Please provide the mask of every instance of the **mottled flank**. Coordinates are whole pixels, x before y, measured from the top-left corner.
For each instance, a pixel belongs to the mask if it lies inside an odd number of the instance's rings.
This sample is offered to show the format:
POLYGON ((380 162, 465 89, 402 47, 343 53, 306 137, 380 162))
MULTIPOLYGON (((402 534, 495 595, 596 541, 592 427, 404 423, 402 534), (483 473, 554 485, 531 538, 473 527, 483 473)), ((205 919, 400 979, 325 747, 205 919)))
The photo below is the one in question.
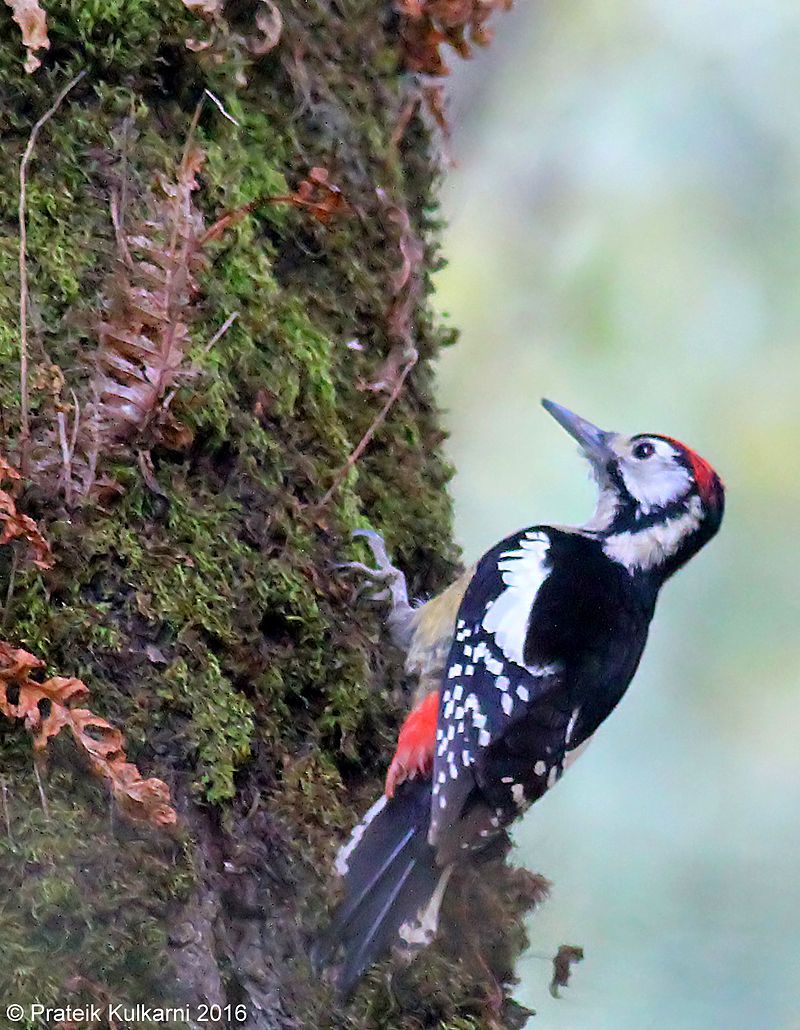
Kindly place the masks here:
MULTIPOLYGON (((0 411, 11 450, 19 437, 17 173, 31 128, 70 77, 87 72, 40 135, 28 172, 27 199, 31 431, 40 447, 57 440, 57 414, 71 427, 77 399, 84 411, 97 341, 96 323, 112 303, 120 245, 112 220, 112 197, 126 229, 146 223, 153 188, 174 178, 201 90, 211 90, 237 125, 207 100, 194 137, 206 157, 193 198, 207 224, 258 197, 289 193, 315 167, 326 168, 354 211, 324 227, 298 207, 263 206, 209 244, 196 283, 184 370, 169 410, 180 433, 141 435, 123 453, 99 454, 107 489, 80 506, 52 476, 30 482, 18 501, 53 544, 54 568, 41 571, 19 560, 2 635, 47 660, 48 670, 84 678, 101 713, 124 729, 132 762, 169 783, 180 813, 178 836, 127 827, 117 818, 105 792, 56 745, 43 783, 50 814, 46 821, 32 770, 30 739, 17 727, 0 723, 0 753, 8 831, 0 823, 0 873, 9 902, 0 909, 1 997, 64 1003, 77 975, 119 1001, 243 1001, 281 1027, 478 1027, 493 989, 482 961, 462 963, 435 949, 390 983, 377 969, 344 1017, 304 960, 308 937, 326 903, 323 871, 366 798, 378 792, 402 709, 399 672, 376 615, 351 611, 352 591, 331 563, 367 554, 348 534, 357 525, 380 528, 398 564, 412 571, 412 595, 432 594, 452 577, 455 556, 430 362, 453 335, 437 325, 424 299, 436 264, 435 153, 419 113, 394 137, 409 96, 391 4, 279 2, 283 26, 278 46, 259 57, 245 42, 256 34, 256 3, 230 3, 226 24, 207 25, 178 0, 106 0, 47 5, 49 48, 34 75, 25 74, 23 45, 6 6, 0 4, 0 269, 0 411), (409 325, 420 358, 371 444, 324 509, 317 504, 386 401, 365 386, 390 377, 409 325), (426 243, 418 282, 403 281, 402 232, 426 243), (234 311, 239 317, 209 349, 208 342, 234 311)), ((483 922, 493 977, 506 982, 521 942, 525 890, 499 865, 495 880, 515 888, 483 922)), ((0 599, 10 591, 12 549, 0 548, 0 599)))

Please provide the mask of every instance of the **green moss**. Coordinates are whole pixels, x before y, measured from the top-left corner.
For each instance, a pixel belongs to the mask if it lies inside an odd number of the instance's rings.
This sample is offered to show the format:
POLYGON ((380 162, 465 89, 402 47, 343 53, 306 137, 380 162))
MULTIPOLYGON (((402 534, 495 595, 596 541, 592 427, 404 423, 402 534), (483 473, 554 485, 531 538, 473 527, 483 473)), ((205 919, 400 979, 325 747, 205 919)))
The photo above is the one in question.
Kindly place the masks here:
MULTIPOLYGON (((432 358, 452 339, 419 307, 413 337, 421 358, 399 400, 325 508, 319 503, 386 400, 366 388, 398 345, 387 318, 400 252, 397 226, 386 214, 388 203, 407 205, 416 233, 431 239, 434 177, 425 127, 415 118, 400 149, 390 142, 405 98, 392 26, 375 3, 328 6, 286 0, 281 47, 258 61, 230 50, 193 55, 183 41, 208 31, 178 0, 71 0, 48 11, 52 49, 37 76, 24 75, 16 29, 0 4, 0 183, 0 218, 9 229, 0 246, 0 404, 11 436, 18 429, 16 174, 30 128, 68 77, 84 67, 88 74, 43 130, 30 168, 28 214, 32 363, 56 363, 83 404, 96 341, 91 327, 107 301, 117 248, 108 207, 111 187, 125 177, 128 226, 143 217, 143 199, 162 174, 174 175, 202 87, 214 90, 238 126, 206 102, 195 136, 206 155, 195 199, 209 224, 248 201, 294 189, 313 165, 327 167, 355 212, 324 227, 293 206, 264 205, 208 247, 191 328, 190 376, 178 388, 170 410, 194 435, 187 449, 151 448, 158 494, 143 484, 134 452, 101 455, 101 471, 124 487, 124 495, 67 512, 34 481, 24 502, 52 539, 57 565, 47 573, 19 567, 4 634, 45 659, 51 672, 85 678, 94 710, 124 728, 130 756, 143 770, 184 786, 216 826, 223 849, 256 848, 274 839, 295 877, 270 927, 290 941, 299 921, 320 920, 331 854, 353 817, 378 790, 403 705, 397 656, 387 648, 374 607, 354 610, 351 585, 333 563, 365 552, 349 532, 366 524, 382 531, 417 595, 434 591, 452 574, 451 513, 432 378, 432 358), (210 351, 206 344, 233 311, 239 318, 210 351), (250 828, 256 808, 270 819, 264 832, 250 828)), ((179 846, 159 833, 136 833, 114 819, 103 791, 76 768, 67 742, 53 744, 49 824, 41 816, 24 731, 0 728, 0 753, 11 793, 13 841, 0 838, 0 868, 12 900, 0 904, 0 936, 4 945, 3 997, 63 999, 65 980, 79 972, 119 998, 170 997, 168 925, 192 886, 198 842, 179 846)), ((404 977, 402 1006, 381 969, 374 971, 347 1014, 330 1002, 295 949, 281 984, 304 1026, 463 1029, 481 1025, 487 996, 479 977, 451 956, 433 951, 404 977)), ((35 439, 47 428, 48 395, 34 388, 31 396, 35 439)), ((252 32, 252 6, 238 4, 236 32, 252 32)), ((0 597, 7 589, 8 563, 0 569, 0 597)), ((237 968, 224 967, 237 997, 237 968)), ((256 862, 252 884, 270 879, 256 862)))
POLYGON ((216 803, 235 796, 234 772, 249 756, 254 727, 252 706, 231 684, 221 672, 218 660, 206 650, 201 676, 193 675, 185 659, 178 659, 165 670, 159 695, 171 709, 188 716, 187 744, 193 745, 196 755, 190 759, 199 765, 198 785, 209 802, 216 803))
POLYGON ((72 976, 81 975, 100 983, 125 984, 128 997, 151 1002, 158 983, 158 970, 152 960, 166 945, 165 913, 187 899, 194 883, 190 865, 181 858, 183 846, 115 824, 104 791, 88 783, 80 770, 54 769, 47 783, 49 820, 42 811, 30 764, 4 748, 4 772, 10 833, 0 837, 0 874, 5 884, 0 909, 0 934, 3 940, 4 961, 0 970, 0 994, 24 1005, 37 1001, 47 1004, 64 1003, 64 983, 72 976))

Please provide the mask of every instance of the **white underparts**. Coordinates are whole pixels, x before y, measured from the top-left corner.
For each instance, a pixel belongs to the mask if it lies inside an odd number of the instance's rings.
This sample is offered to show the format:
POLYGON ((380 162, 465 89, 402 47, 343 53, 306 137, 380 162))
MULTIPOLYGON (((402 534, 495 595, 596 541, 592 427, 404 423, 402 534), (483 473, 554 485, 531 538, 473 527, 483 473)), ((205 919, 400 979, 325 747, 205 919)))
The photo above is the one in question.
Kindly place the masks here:
POLYGON ((677 551, 686 537, 696 531, 700 524, 702 513, 702 503, 698 497, 692 497, 686 511, 677 517, 637 530, 623 532, 608 536, 603 543, 603 550, 610 559, 621 564, 632 573, 636 569, 645 571, 662 563, 677 551))
MULTIPOLYGON (((542 532, 530 531, 521 539, 519 548, 502 554, 498 566, 506 588, 489 607, 483 620, 483 627, 493 635, 496 643, 507 659, 524 668, 524 650, 529 618, 538 591, 548 574, 545 564, 549 543, 548 537, 542 532)), ((502 666, 495 671, 502 672, 502 666)))

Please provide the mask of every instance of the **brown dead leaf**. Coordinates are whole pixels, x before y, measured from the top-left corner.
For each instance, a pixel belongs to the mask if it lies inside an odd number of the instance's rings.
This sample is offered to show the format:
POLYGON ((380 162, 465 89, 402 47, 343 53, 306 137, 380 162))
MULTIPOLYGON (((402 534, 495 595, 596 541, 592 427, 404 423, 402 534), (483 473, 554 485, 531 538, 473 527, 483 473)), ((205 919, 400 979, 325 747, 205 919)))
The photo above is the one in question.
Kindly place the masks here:
POLYGON ((246 216, 267 205, 287 204, 306 210, 310 215, 323 224, 328 225, 335 217, 351 215, 353 210, 347 201, 341 189, 330 181, 328 169, 313 167, 294 192, 288 194, 264 196, 226 213, 210 226, 199 240, 200 248, 218 238, 228 229, 242 221, 246 216))
POLYGON ((13 19, 20 28, 22 33, 22 40, 27 52, 25 63, 25 71, 29 74, 33 73, 41 64, 41 60, 37 57, 35 52, 39 50, 46 50, 50 48, 50 41, 48 37, 45 11, 41 7, 37 0, 5 0, 6 5, 11 9, 13 19))
POLYGON ((553 975, 550 985, 550 993, 554 998, 559 998, 559 988, 567 986, 570 978, 572 965, 583 960, 585 952, 581 946, 561 945, 558 950, 553 960, 553 975))
POLYGON ((491 41, 492 33, 487 23, 495 11, 511 9, 513 0, 396 0, 395 6, 404 22, 401 29, 407 66, 413 71, 437 77, 447 75, 449 71, 440 50, 443 44, 450 45, 463 59, 471 56, 473 46, 486 46, 491 41))
POLYGON ((22 719, 33 738, 34 751, 40 754, 45 751, 49 740, 67 727, 93 773, 107 782, 124 814, 133 821, 162 827, 176 824, 177 815, 170 802, 169 788, 157 778, 143 779, 137 767, 126 759, 123 734, 110 723, 87 709, 72 706, 88 697, 89 691, 84 682, 76 678, 52 677, 41 682, 33 677, 32 672, 40 675, 45 663, 27 652, 0 640, 0 711, 9 718, 22 719), (10 692, 17 698, 11 701, 10 692))
POLYGON ((352 210, 340 188, 331 182, 328 170, 320 167, 313 167, 295 192, 284 197, 273 198, 273 203, 286 202, 305 209, 320 222, 327 225, 335 216, 352 214, 352 210))
POLYGON ((0 536, 0 546, 16 539, 25 539, 30 549, 32 563, 41 569, 52 568, 53 562, 50 546, 33 519, 17 511, 16 504, 13 494, 14 488, 20 481, 20 473, 8 464, 0 456, 0 522, 2 529, 0 536), (12 482, 11 492, 2 488, 3 480, 12 482))

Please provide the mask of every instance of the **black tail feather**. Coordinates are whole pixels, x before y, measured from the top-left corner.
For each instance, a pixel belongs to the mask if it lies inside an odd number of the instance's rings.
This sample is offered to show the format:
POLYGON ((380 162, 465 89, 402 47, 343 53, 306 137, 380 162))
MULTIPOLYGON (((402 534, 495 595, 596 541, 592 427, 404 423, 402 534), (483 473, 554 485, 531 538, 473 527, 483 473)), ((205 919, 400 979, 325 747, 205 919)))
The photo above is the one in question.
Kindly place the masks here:
POLYGON ((340 871, 344 875, 345 896, 334 913, 330 925, 313 949, 312 960, 317 969, 336 965, 333 978, 341 993, 347 996, 370 965, 379 959, 398 938, 398 932, 405 923, 412 924, 431 899, 444 872, 437 863, 435 851, 427 841, 430 820, 431 786, 429 781, 411 780, 401 784, 393 798, 377 809, 370 810, 369 821, 359 825, 354 832, 355 845, 342 851, 340 871))

